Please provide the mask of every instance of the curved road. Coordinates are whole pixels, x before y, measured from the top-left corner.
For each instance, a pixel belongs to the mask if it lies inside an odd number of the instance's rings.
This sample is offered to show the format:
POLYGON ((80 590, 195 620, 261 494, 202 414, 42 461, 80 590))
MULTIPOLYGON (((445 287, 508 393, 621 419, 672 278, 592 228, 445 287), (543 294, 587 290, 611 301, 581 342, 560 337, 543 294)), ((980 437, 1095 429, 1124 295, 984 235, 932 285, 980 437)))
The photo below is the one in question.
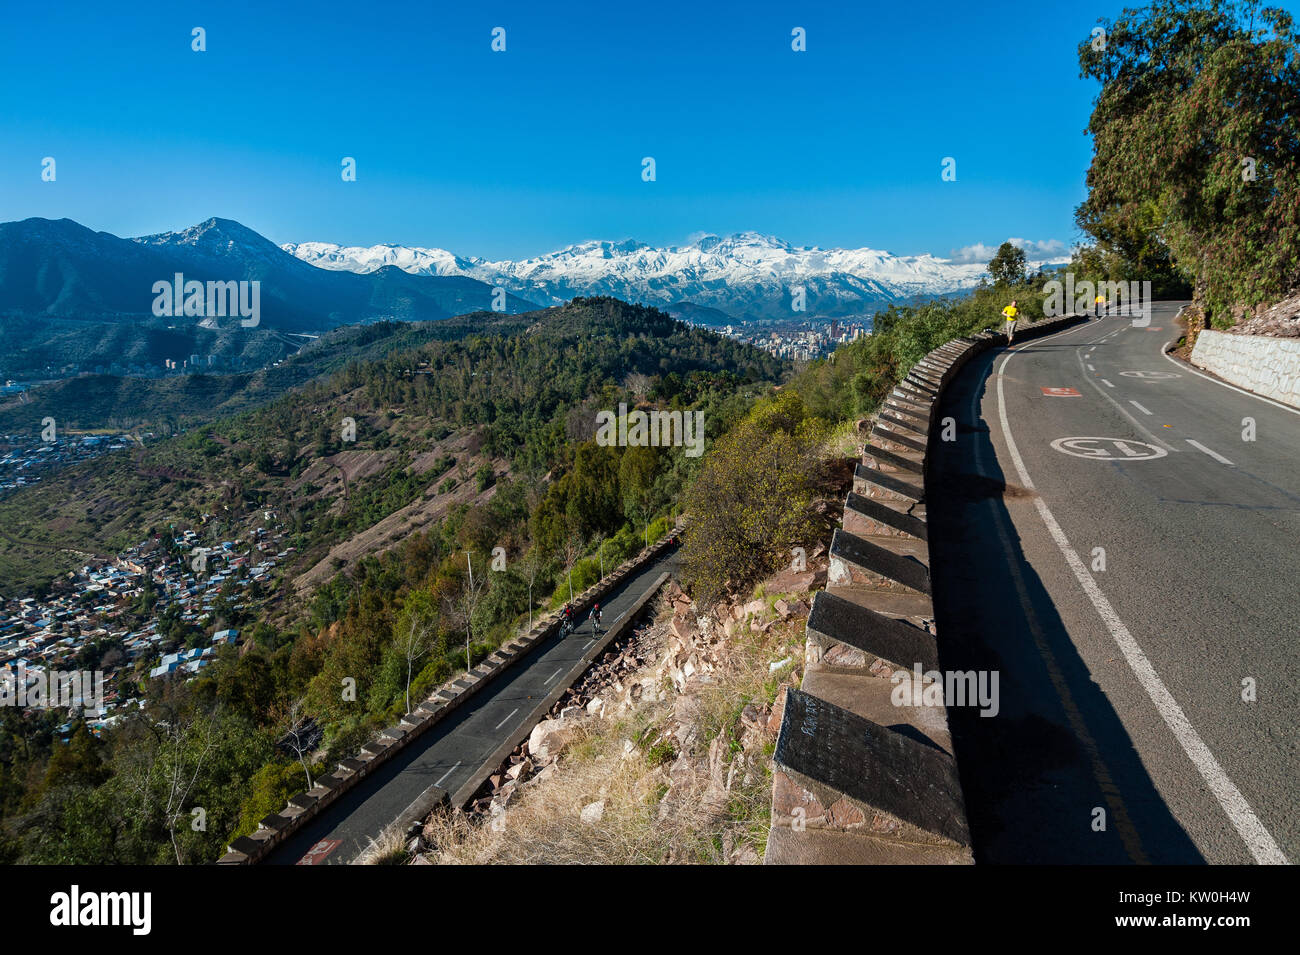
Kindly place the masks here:
POLYGON ((995 669, 1000 675, 1001 712, 993 719, 953 707, 950 718, 979 861, 1029 863, 1278 863, 1300 859, 1300 655, 1296 653, 1300 592, 1300 413, 1231 388, 1162 353, 1176 333, 1176 303, 1157 303, 1148 329, 1121 318, 1095 320, 1054 335, 974 358, 949 389, 941 412, 959 423, 956 442, 932 442, 929 511, 942 661, 945 669, 995 669))
MULTIPOLYGON (((529 712, 548 694, 561 684, 595 642, 588 623, 584 620, 575 634, 563 639, 554 634, 383 766, 270 853, 263 864, 296 864, 314 848, 312 864, 346 864, 354 861, 370 843, 432 785, 453 793, 471 781, 482 765, 509 737, 517 738, 532 728, 526 724, 529 712)), ((674 547, 620 584, 602 600, 603 633, 611 629, 655 583, 664 570, 675 570, 678 550, 674 547)))

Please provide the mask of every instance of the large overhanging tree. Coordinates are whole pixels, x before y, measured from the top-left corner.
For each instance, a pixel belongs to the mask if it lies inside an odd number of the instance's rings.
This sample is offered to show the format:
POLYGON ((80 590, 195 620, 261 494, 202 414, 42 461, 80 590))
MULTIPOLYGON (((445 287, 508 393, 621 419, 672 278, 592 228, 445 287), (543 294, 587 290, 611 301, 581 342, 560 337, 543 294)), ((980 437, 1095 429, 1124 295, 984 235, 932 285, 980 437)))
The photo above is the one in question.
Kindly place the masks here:
POLYGON ((1144 8, 1128 10, 1078 47, 1082 74, 1102 83, 1088 127, 1094 139, 1094 158, 1088 173, 1089 197, 1078 209, 1077 222, 1106 249, 1121 255, 1133 269, 1157 271, 1165 255, 1195 284, 1196 296, 1220 325, 1229 322, 1233 308, 1273 300, 1300 286, 1300 40, 1289 13, 1249 2, 1229 3, 1206 0, 1159 0, 1144 8))

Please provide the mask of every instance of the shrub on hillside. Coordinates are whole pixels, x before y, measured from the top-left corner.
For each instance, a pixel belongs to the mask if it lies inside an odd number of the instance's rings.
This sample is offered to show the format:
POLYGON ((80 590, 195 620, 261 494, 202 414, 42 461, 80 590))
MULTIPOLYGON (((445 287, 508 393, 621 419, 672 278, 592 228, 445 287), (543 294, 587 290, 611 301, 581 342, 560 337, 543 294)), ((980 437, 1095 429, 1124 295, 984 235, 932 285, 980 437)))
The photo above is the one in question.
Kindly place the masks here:
POLYGON ((714 446, 688 496, 687 509, 694 519, 683 535, 682 575, 696 598, 707 603, 729 590, 747 586, 789 560, 790 548, 806 540, 813 529, 811 509, 820 461, 819 450, 827 433, 823 421, 808 416, 802 398, 792 390, 758 403, 746 418, 714 446))

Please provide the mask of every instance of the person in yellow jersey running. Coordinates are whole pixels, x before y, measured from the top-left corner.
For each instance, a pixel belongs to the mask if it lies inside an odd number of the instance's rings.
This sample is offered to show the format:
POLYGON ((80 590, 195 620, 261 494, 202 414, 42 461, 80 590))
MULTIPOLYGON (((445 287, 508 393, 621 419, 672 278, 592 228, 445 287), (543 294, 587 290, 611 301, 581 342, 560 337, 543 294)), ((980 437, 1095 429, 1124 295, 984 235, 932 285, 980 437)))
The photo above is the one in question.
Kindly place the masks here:
POLYGON ((1099 318, 1103 316, 1106 304, 1106 299, 1104 295, 1099 293, 1095 298, 1094 304, 1095 306, 1095 315, 1099 318))
POLYGON ((1005 320, 1005 326, 1008 343, 1009 345, 1012 340, 1017 321, 1018 311, 1016 300, 1012 300, 1011 303, 1002 310, 1002 314, 1005 320))

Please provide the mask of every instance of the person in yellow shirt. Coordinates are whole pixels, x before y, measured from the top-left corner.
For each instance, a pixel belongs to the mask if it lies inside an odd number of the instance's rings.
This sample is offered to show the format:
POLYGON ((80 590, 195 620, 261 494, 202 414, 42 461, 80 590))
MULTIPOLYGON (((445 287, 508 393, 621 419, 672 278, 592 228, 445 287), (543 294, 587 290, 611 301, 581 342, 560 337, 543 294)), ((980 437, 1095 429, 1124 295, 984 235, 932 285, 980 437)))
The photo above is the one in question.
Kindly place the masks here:
POLYGON ((1011 303, 1002 310, 1002 314, 1005 320, 1005 327, 1008 343, 1012 342, 1013 336, 1017 321, 1018 311, 1016 300, 1012 300, 1011 303))
POLYGON ((1103 313, 1105 309, 1106 301, 1104 294, 1099 293, 1095 298, 1095 311, 1096 317, 1102 317, 1103 313))

